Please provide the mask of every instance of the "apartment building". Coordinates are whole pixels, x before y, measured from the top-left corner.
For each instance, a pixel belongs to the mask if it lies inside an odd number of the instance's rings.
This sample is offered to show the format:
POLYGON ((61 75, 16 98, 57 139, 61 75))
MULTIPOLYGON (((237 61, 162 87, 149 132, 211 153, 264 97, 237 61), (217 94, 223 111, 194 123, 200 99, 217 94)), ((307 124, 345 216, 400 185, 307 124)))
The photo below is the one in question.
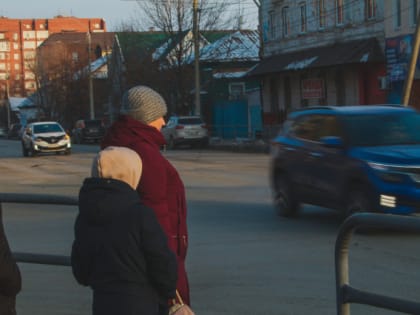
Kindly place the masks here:
POLYGON ((6 95, 17 97, 26 97, 35 91, 37 87, 35 72, 34 72, 36 60, 36 49, 52 34, 66 32, 106 32, 106 25, 104 20, 100 18, 81 18, 65 16, 57 16, 50 19, 12 19, 5 17, 0 17, 0 99, 4 99, 6 95))
POLYGON ((290 110, 308 106, 326 105, 374 104, 386 102, 387 91, 379 84, 386 73, 386 61, 384 51, 384 3, 392 1, 384 0, 261 0, 263 43, 263 59, 250 74, 260 78, 262 92, 264 124, 279 124, 290 110))

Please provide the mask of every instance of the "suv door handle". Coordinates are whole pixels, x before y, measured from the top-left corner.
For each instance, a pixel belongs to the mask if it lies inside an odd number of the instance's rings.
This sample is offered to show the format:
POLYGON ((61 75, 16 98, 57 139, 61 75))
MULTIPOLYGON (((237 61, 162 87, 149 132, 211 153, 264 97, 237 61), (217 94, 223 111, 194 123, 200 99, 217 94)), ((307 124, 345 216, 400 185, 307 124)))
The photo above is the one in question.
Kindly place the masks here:
POLYGON ((296 151, 296 149, 295 148, 286 146, 285 149, 287 151, 296 151))
POLYGON ((322 153, 318 152, 311 152, 308 154, 312 157, 321 157, 324 155, 322 153))

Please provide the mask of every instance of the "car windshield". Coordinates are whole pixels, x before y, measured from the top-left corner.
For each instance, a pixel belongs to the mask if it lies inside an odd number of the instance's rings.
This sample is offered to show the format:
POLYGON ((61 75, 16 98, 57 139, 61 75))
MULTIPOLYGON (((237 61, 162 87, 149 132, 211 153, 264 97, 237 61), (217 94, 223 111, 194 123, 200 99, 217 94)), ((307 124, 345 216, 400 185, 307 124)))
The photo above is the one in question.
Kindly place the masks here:
POLYGON ((33 130, 34 128, 34 133, 38 134, 39 133, 59 132, 63 132, 63 129, 57 124, 37 124, 39 125, 34 125, 33 130))
POLYGON ((198 118, 192 117, 188 117, 190 118, 180 118, 179 120, 179 124, 188 125, 194 125, 203 124, 203 122, 201 118, 197 117, 198 118))
POLYGON ((408 113, 392 113, 369 115, 352 115, 343 117, 345 133, 351 146, 379 146, 388 145, 411 144, 420 144, 420 113, 410 112, 408 113))

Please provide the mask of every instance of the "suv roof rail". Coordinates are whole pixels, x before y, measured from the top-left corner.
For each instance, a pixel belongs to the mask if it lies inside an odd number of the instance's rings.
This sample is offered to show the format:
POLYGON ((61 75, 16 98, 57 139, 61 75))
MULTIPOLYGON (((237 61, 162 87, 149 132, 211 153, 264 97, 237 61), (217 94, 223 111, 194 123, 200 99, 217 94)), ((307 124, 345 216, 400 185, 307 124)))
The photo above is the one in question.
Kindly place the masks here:
POLYGON ((313 110, 324 109, 331 110, 334 108, 331 106, 310 106, 308 107, 300 108, 292 110, 294 111, 292 112, 296 112, 308 110, 313 110))

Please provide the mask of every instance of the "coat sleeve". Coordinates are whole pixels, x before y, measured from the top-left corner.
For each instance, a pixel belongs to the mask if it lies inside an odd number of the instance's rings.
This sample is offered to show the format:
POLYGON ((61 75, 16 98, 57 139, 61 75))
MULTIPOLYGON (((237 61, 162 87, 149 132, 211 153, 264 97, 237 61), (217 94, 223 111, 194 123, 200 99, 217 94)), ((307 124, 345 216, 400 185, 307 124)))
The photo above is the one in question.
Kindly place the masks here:
POLYGON ((21 276, 20 271, 16 262, 12 255, 5 233, 2 222, 1 217, 1 208, 0 211, 0 295, 14 297, 20 292, 21 288, 21 276))
POLYGON ((92 259, 89 248, 88 243, 89 239, 87 236, 87 229, 86 224, 78 214, 76 219, 74 228, 75 238, 72 245, 71 256, 71 261, 72 271, 74 276, 78 283, 85 286, 89 286, 89 279, 92 268, 92 259))
POLYGON ((143 217, 142 232, 142 242, 149 278, 161 297, 167 299, 171 299, 175 297, 176 284, 177 280, 177 266, 176 257, 172 250, 169 249, 168 245, 167 238, 156 218, 154 211, 147 207, 143 206, 142 213, 143 217))

